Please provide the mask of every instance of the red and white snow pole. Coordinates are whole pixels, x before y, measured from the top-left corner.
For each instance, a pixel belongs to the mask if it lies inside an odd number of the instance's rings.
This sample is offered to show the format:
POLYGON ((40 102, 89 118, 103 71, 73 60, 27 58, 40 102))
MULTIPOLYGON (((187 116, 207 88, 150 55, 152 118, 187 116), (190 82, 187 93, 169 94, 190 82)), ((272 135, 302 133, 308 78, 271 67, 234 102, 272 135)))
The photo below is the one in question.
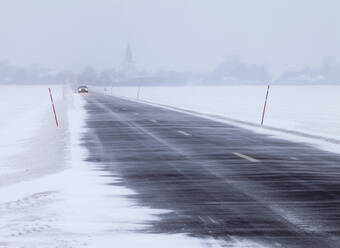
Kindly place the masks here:
POLYGON ((49 92, 52 105, 54 115, 56 123, 57 128, 59 125, 57 116, 54 104, 52 93, 50 88, 49 87, 49 92))
POLYGON ((268 97, 270 86, 269 84, 267 87, 267 91, 264 105, 263 112, 262 116, 261 125, 262 126, 264 122, 265 113, 267 104, 268 97))

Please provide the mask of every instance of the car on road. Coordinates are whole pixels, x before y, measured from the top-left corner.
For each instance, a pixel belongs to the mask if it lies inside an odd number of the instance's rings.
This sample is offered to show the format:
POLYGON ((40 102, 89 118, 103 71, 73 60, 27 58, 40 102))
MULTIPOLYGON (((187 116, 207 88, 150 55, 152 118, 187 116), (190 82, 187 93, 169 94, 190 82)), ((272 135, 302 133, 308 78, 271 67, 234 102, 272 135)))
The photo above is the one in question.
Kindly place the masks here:
POLYGON ((80 93, 86 93, 87 95, 88 91, 88 87, 86 86, 79 86, 77 92, 80 93))

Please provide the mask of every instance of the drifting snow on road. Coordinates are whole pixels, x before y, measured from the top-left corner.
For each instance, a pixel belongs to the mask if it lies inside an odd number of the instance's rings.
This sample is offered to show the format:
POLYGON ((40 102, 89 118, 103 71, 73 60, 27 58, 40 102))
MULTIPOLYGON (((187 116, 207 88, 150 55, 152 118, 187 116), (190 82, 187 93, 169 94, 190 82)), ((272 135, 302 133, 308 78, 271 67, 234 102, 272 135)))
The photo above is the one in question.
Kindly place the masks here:
MULTIPOLYGON (((86 162, 87 152, 82 146, 82 133, 86 132, 85 125, 86 113, 83 107, 84 102, 83 95, 61 94, 61 87, 55 94, 57 111, 62 121, 60 128, 56 129, 52 114, 49 110, 47 89, 36 87, 27 87, 32 97, 38 99, 47 99, 36 115, 27 115, 26 123, 33 122, 37 126, 32 126, 31 133, 25 128, 25 139, 18 138, 14 143, 22 143, 22 150, 18 150, 14 158, 8 159, 8 156, 1 156, 1 161, 5 162, 6 167, 1 167, 0 204, 1 221, 0 228, 0 247, 102 247, 153 247, 201 247, 218 245, 217 241, 196 239, 183 235, 173 235, 145 233, 149 222, 157 220, 157 215, 168 211, 147 208, 139 206, 128 197, 136 193, 119 185, 120 179, 117 175, 114 184, 111 178, 105 177, 106 173, 101 171, 99 165, 86 162), (15 168, 20 168, 20 178, 15 168)), ((30 109, 35 109, 34 102, 27 107, 23 104, 9 112, 14 116, 18 116, 30 109)), ((9 129, 11 134, 17 129, 9 129)))
POLYGON ((159 214, 160 220, 152 222, 152 231, 160 233, 189 233, 196 237, 214 237, 228 247, 235 247, 235 240, 247 241, 248 244, 243 243, 238 247, 288 247, 301 248, 338 247, 340 243, 338 238, 339 222, 338 200, 339 194, 340 156, 303 143, 288 141, 257 133, 229 124, 147 103, 98 94, 87 97, 86 108, 89 114, 87 121, 88 130, 84 138, 84 144, 88 148, 90 161, 104 163, 103 170, 121 175, 123 185, 134 190, 137 194, 130 196, 144 206, 166 210, 172 209, 171 213, 159 214))
POLYGON ((295 142, 289 142, 254 133, 244 129, 186 113, 94 93, 84 96, 71 93, 70 89, 63 87, 52 87, 60 126, 56 128, 47 88, 41 87, 27 87, 25 93, 21 93, 14 87, 7 88, 9 100, 11 94, 25 94, 23 102, 13 101, 9 108, 0 110, 9 117, 0 123, 5 139, 1 140, 1 146, 8 149, 1 153, 0 182, 0 247, 48 247, 176 247, 267 247, 294 244, 298 247, 308 247, 338 242, 331 228, 337 228, 337 219, 329 221, 331 215, 337 215, 336 211, 328 209, 338 203, 331 198, 336 194, 338 169, 335 165, 339 158, 335 155, 295 142), (320 193, 324 198, 318 199, 320 193))
POLYGON ((339 97, 340 91, 340 87, 336 85, 328 85, 324 86, 318 85, 290 85, 286 86, 282 85, 273 85, 270 89, 266 113, 264 121, 264 128, 255 128, 260 125, 261 120, 266 91, 266 85, 246 86, 240 86, 236 85, 228 86, 193 86, 189 85, 180 87, 157 87, 151 86, 139 87, 107 87, 105 92, 103 87, 95 87, 100 92, 130 99, 136 99, 138 93, 138 99, 144 102, 159 104, 163 106, 182 111, 188 111, 192 114, 244 127, 263 134, 270 134, 281 138, 314 144, 321 148, 334 152, 339 152, 338 147, 340 143, 340 102, 339 97))

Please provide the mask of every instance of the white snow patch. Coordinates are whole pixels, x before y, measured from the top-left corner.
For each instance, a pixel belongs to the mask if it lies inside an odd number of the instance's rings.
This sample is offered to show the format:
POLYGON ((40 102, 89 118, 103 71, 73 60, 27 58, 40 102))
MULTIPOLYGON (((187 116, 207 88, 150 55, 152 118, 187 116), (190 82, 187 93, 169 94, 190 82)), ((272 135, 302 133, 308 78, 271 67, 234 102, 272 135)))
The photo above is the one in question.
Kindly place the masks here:
MULTIPOLYGON (((27 174, 32 174, 32 171, 29 172, 26 170, 38 167, 37 161, 39 158, 33 155, 41 152, 41 148, 34 147, 42 145, 46 148, 49 148, 50 138, 58 140, 58 132, 54 121, 48 89, 48 86, 0 86, 1 97, 0 98, 0 151, 0 185, 5 184, 13 183, 22 179, 23 177, 28 178, 27 174), (45 133, 38 133, 43 129, 45 130, 50 129, 45 133), (31 163, 32 167, 26 166, 27 163, 31 163), (13 176, 9 180, 9 175, 13 176), (45 144, 41 144, 43 141, 45 144)), ((62 93, 62 87, 58 86, 51 86, 57 106, 57 112, 59 110, 62 93)))
MULTIPOLYGON (((24 148, 25 141, 35 135, 47 111, 51 107, 50 98, 47 86, 0 86, 1 97, 0 98, 0 138, 1 159, 2 158, 21 152, 24 148)), ((61 87, 59 86, 52 87, 55 100, 59 100, 61 87)), ((53 117, 51 114, 51 120, 53 117)))

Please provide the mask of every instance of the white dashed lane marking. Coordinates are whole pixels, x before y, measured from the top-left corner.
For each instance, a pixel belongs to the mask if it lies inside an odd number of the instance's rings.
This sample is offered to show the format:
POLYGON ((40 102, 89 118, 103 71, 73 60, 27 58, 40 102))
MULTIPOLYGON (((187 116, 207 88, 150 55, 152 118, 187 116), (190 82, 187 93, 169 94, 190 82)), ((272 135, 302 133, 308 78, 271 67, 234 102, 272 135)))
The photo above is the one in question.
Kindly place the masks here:
POLYGON ((216 224, 216 222, 213 218, 209 216, 210 217, 208 217, 210 221, 214 224, 216 224))
POLYGON ((185 136, 190 136, 190 134, 184 131, 179 130, 178 133, 179 133, 185 136))
POLYGON ((249 156, 245 155, 241 153, 235 152, 233 152, 234 155, 247 160, 251 162, 258 163, 256 162, 260 162, 260 161, 256 159, 249 156))

